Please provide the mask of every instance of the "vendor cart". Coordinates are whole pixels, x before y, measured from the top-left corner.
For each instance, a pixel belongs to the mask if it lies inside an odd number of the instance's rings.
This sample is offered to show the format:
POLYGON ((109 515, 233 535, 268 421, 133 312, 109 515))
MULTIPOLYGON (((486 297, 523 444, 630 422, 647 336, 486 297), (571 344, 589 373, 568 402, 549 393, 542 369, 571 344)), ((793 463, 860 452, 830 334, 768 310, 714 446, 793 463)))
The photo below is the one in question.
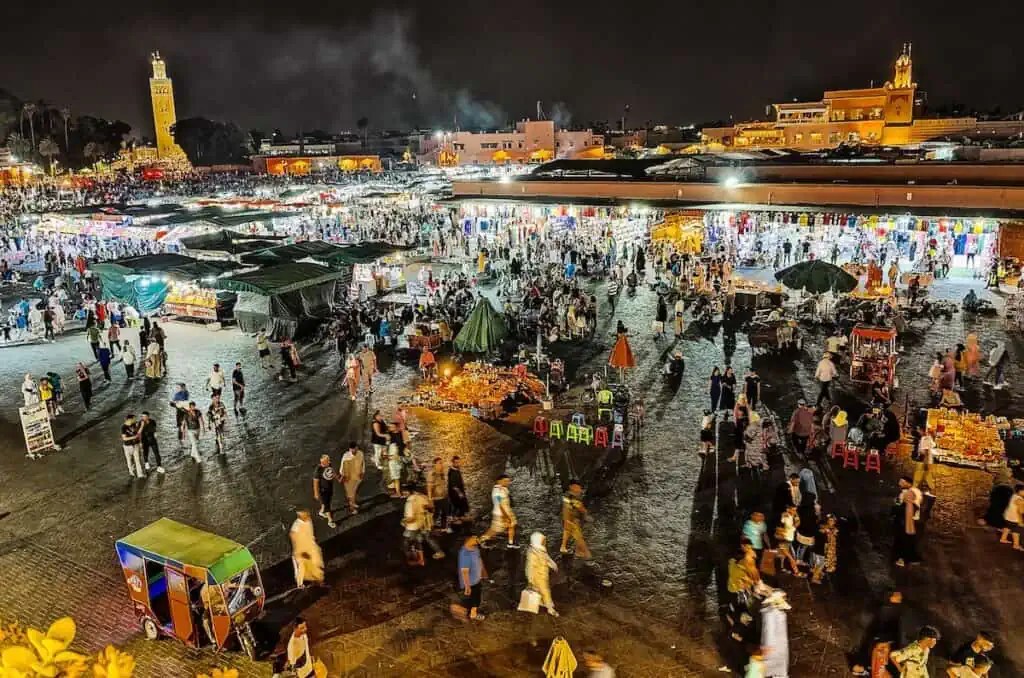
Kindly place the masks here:
POLYGON ((899 386, 895 371, 899 358, 896 348, 897 329, 858 325, 852 329, 850 345, 851 357, 850 377, 853 382, 870 383, 880 380, 892 387, 899 386))
POLYGON ((747 327, 748 341, 754 355, 768 353, 773 354, 801 348, 802 343, 798 324, 791 319, 760 319, 760 312, 747 327))

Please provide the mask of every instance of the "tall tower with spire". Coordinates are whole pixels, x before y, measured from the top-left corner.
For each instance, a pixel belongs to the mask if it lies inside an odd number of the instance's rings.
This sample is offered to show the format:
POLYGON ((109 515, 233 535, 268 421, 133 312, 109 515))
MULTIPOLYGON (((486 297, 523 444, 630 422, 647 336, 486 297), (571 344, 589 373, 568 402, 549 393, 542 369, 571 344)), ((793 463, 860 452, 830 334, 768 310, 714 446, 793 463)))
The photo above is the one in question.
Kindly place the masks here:
POLYGON ((176 116, 172 81, 167 76, 165 63, 157 50, 151 54, 152 75, 149 79, 158 157, 162 160, 180 158, 183 152, 175 142, 170 130, 176 122, 176 116))

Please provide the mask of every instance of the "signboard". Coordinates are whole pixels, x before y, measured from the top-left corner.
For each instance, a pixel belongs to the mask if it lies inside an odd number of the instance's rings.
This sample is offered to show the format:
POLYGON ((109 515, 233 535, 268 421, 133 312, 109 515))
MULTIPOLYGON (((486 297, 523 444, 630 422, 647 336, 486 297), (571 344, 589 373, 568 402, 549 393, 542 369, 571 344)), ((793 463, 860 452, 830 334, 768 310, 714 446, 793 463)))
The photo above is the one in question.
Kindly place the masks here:
POLYGON ((51 450, 59 450, 59 446, 55 444, 47 408, 41 403, 31 406, 19 408, 19 412, 27 449, 27 456, 34 458, 41 457, 43 452, 51 450))

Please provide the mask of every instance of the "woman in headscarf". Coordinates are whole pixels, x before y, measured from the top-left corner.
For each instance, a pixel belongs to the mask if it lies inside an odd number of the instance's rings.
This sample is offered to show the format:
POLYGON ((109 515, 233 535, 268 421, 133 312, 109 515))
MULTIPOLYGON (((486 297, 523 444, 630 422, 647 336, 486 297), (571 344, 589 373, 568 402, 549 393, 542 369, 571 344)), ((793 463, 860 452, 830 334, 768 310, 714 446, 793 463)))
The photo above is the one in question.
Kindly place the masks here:
POLYGON ((814 498, 818 496, 813 472, 810 468, 804 467, 799 473, 799 489, 801 496, 814 495, 814 498))
POLYGON ((530 547, 527 553, 526 562, 526 573, 528 586, 533 590, 541 595, 541 604, 546 607, 550 616, 559 616, 554 607, 550 589, 549 574, 551 570, 557 570, 557 564, 551 559, 546 550, 546 538, 541 532, 534 532, 530 539, 530 547))

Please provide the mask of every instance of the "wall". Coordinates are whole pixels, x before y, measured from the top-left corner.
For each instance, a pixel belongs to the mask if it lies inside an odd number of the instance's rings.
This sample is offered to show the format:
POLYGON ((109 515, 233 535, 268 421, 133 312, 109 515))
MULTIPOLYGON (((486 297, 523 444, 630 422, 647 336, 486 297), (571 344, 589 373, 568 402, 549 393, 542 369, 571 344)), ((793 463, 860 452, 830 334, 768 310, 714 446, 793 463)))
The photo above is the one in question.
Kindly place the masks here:
POLYGON ((954 208, 1014 210, 1024 210, 1024 186, 932 186, 829 184, 743 184, 731 188, 718 183, 688 183, 645 181, 523 181, 506 183, 482 181, 453 182, 453 192, 456 197, 482 197, 516 199, 543 198, 562 200, 608 199, 622 200, 679 201, 699 203, 730 203, 834 206, 839 205, 890 207, 899 210, 912 211, 916 208, 954 208))

